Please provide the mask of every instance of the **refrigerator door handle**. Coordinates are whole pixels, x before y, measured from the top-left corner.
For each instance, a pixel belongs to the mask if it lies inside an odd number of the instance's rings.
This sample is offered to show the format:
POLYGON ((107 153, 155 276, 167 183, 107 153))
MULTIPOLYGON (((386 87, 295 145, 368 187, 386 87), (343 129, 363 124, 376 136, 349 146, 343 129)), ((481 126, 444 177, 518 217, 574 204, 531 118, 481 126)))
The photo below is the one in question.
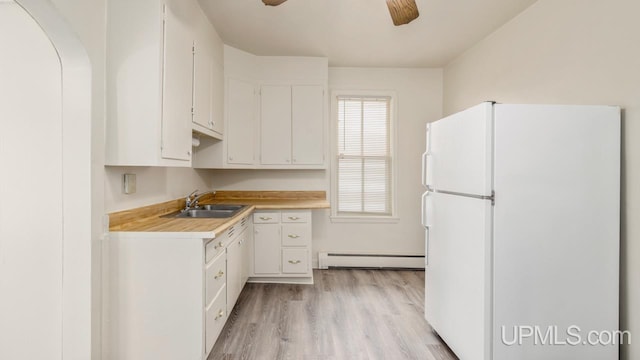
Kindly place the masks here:
POLYGON ((432 188, 433 182, 433 169, 434 167, 430 165, 433 160, 433 157, 430 151, 426 151, 424 155, 423 166, 423 185, 427 188, 432 188))
POLYGON ((422 185, 426 187, 427 185, 427 178, 426 174, 427 170, 427 161, 428 151, 427 151, 422 154, 422 185))
POLYGON ((430 137, 431 131, 431 123, 428 123, 426 127, 426 152, 429 153, 431 149, 430 148, 431 141, 430 137))
POLYGON ((427 175, 428 171, 430 171, 432 167, 428 166, 429 160, 431 156, 431 125, 429 122, 426 127, 426 149, 422 156, 422 182, 423 186, 428 188, 431 184, 430 179, 432 179, 431 174, 427 175))
POLYGON ((428 259, 429 253, 429 249, 430 227, 427 223, 427 211, 426 209, 428 196, 431 194, 432 190, 428 190, 423 193, 422 197, 421 218, 421 222, 425 229, 425 267, 427 267, 429 262, 428 259))
POLYGON ((430 191, 428 190, 424 192, 422 196, 421 211, 421 222, 424 227, 428 229, 427 221, 426 216, 426 203, 427 197, 430 193, 430 191))

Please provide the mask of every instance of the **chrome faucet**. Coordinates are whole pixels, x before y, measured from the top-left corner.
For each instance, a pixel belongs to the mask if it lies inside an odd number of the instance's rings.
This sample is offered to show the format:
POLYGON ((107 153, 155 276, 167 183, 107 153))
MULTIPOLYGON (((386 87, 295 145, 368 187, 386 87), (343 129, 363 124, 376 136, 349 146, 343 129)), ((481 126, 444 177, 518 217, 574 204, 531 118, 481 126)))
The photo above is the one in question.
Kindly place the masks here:
POLYGON ((182 210, 185 211, 189 210, 192 206, 193 202, 192 197, 196 196, 196 195, 199 190, 197 189, 196 189, 186 197, 185 202, 185 209, 182 210))
POLYGON ((189 194, 186 198, 185 205, 185 209, 182 211, 186 211, 190 209, 195 208, 198 206, 198 202, 203 196, 208 195, 215 195, 216 193, 215 191, 211 191, 205 192, 201 194, 197 194, 198 190, 196 190, 189 194))

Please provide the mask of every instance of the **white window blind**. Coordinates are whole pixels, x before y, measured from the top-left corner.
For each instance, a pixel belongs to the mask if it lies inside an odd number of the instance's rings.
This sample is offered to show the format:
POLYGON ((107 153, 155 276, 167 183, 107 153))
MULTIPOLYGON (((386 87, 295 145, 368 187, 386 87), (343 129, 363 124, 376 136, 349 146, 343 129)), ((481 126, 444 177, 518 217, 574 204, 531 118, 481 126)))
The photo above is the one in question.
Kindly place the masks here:
POLYGON ((392 216, 392 211, 392 177, 392 161, 390 141, 390 113, 391 97, 375 97, 337 96, 338 120, 337 181, 337 216, 392 216))

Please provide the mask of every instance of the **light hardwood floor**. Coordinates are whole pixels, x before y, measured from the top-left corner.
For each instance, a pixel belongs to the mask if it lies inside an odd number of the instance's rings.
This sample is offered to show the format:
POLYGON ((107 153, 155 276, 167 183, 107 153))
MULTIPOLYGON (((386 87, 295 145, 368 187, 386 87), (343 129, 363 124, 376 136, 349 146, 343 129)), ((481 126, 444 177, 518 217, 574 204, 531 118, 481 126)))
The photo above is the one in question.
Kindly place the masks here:
POLYGON ((257 284, 247 284, 244 289, 208 360, 227 359, 257 359, 261 360, 300 359, 326 360, 379 359, 402 359, 447 360, 456 358, 434 333, 424 318, 424 271, 362 270, 341 270, 314 270, 315 285, 257 284))

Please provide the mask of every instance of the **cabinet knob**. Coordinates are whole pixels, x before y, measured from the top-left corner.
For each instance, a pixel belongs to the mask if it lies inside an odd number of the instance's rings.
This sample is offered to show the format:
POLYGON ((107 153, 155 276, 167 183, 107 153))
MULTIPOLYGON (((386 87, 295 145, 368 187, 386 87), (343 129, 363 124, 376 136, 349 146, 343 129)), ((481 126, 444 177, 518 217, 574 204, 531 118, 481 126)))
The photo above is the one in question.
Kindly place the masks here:
POLYGON ((222 247, 224 247, 224 245, 222 241, 221 241, 216 245, 214 246, 214 250, 215 248, 216 250, 222 247))
POLYGON ((187 151, 187 155, 190 156, 191 155, 191 151, 187 151))
POLYGON ((299 238, 299 235, 291 234, 289 234, 288 237, 294 239, 299 238))
POLYGON ((269 220, 273 219, 270 217, 262 217, 261 215, 260 220, 266 221, 269 220))
POLYGON ((290 260, 288 262, 291 264, 295 264, 293 265, 301 263, 301 260, 290 260))
POLYGON ((295 220, 293 221, 298 220, 300 219, 300 218, 296 216, 291 216, 287 218, 291 219, 289 220, 295 220))
POLYGON ((214 319, 215 320, 217 320, 223 317, 224 316, 224 312, 223 310, 219 310, 218 314, 217 315, 214 319))
POLYGON ((220 270, 216 276, 214 276, 214 280, 215 278, 216 280, 220 278, 224 275, 224 272, 220 270))

